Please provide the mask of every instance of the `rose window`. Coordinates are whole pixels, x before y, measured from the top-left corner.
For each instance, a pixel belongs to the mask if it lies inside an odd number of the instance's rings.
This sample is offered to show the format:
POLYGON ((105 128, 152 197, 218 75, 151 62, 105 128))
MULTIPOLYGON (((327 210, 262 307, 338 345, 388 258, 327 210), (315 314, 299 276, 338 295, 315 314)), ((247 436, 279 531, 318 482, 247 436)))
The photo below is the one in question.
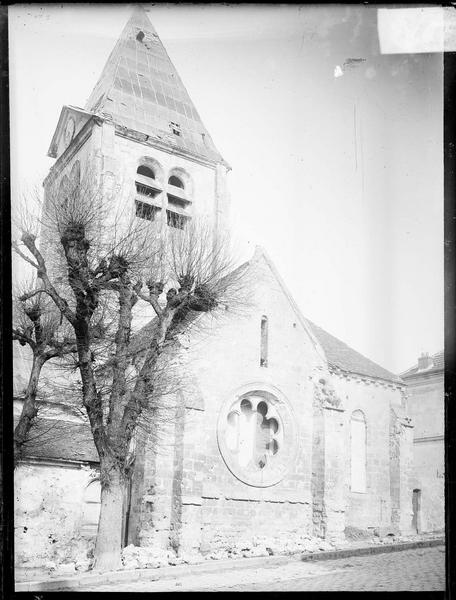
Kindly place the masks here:
POLYGON ((225 462, 235 476, 248 484, 262 487, 275 484, 282 478, 288 466, 289 459, 294 448, 294 433, 293 424, 288 406, 282 403, 273 395, 267 392, 253 392, 240 396, 226 405, 220 414, 218 432, 219 447, 225 462))
POLYGON ((250 397, 241 399, 239 404, 227 416, 226 442, 230 451, 238 457, 239 465, 246 468, 264 469, 277 453, 281 445, 282 428, 279 424, 280 419, 276 411, 261 398, 250 397))

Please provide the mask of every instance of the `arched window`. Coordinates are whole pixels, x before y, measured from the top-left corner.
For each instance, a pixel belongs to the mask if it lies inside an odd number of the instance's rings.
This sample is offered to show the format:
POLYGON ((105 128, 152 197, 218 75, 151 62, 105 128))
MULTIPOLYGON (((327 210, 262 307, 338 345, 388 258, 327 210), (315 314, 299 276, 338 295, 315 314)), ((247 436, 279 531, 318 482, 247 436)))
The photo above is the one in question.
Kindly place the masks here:
POLYGON ((73 188, 77 188, 79 186, 80 182, 80 163, 77 159, 73 165, 73 166, 71 170, 70 178, 71 184, 73 188))
MULTIPOLYGON (((161 188, 156 179, 156 173, 149 165, 141 164, 137 169, 135 185, 137 194, 142 197, 147 201, 149 201, 157 197, 161 193, 161 188)), ((136 200, 136 216, 150 220, 154 220, 149 218, 149 212, 155 216, 155 214, 159 208, 153 209, 152 208, 148 211, 147 207, 142 200, 136 200)))
POLYGON ((84 494, 83 514, 81 528, 81 535, 96 535, 97 531, 100 511, 101 495, 101 488, 100 481, 96 479, 89 483, 84 494))
POLYGON ((177 171, 173 169, 168 179, 168 186, 167 198, 168 202, 167 211, 167 222, 168 226, 177 229, 184 229, 191 216, 190 212, 191 200, 188 193, 188 189, 189 177, 179 169, 177 171))
POLYGON ((145 165, 140 165, 137 170, 137 174, 153 179, 155 179, 155 172, 149 167, 145 165))
POLYGON ((261 320, 260 333, 260 367, 268 367, 268 318, 264 315, 261 320))
POLYGON ((185 186, 184 185, 183 181, 178 177, 174 175, 171 175, 168 180, 168 184, 172 185, 178 188, 184 189, 185 186))
POLYGON ((350 449, 351 471, 351 491, 363 493, 366 492, 366 467, 367 453, 366 449, 367 443, 367 431, 365 418, 362 411, 357 410, 352 413, 350 425, 350 449))
POLYGON ((71 194, 71 188, 70 181, 67 175, 65 175, 61 180, 59 187, 58 196, 58 201, 61 208, 65 211, 69 209, 69 202, 71 194))

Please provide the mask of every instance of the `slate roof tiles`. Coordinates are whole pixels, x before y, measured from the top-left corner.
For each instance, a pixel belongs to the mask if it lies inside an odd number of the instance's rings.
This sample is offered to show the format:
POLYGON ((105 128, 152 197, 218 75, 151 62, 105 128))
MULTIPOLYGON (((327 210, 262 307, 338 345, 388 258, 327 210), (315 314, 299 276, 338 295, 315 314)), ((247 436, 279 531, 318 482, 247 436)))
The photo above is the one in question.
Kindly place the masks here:
POLYGON ((90 462, 99 463, 98 453, 95 448, 89 423, 79 423, 57 419, 49 419, 39 418, 31 429, 28 442, 26 442, 24 449, 24 457, 29 458, 51 459, 67 461, 90 462))
POLYGON ((380 366, 353 349, 343 342, 310 321, 306 319, 311 329, 324 351, 329 364, 345 372, 366 376, 371 378, 384 380, 398 383, 402 382, 401 378, 380 366))
POLYGON ((209 160, 226 164, 214 144, 163 45, 143 8, 137 6, 109 57, 100 77, 86 104, 86 110, 112 119, 117 124, 139 132, 175 148, 209 160))

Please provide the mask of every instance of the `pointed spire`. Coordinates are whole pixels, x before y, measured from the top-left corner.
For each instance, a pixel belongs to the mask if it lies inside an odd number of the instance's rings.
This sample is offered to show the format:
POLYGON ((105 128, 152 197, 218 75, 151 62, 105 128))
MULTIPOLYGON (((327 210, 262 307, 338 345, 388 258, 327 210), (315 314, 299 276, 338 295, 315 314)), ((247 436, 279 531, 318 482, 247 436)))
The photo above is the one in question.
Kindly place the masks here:
POLYGON ((111 54, 95 87, 86 104, 86 110, 102 115, 111 117, 115 123, 147 135, 151 138, 174 147, 218 162, 224 162, 199 116, 182 82, 146 12, 141 6, 136 6, 111 54))

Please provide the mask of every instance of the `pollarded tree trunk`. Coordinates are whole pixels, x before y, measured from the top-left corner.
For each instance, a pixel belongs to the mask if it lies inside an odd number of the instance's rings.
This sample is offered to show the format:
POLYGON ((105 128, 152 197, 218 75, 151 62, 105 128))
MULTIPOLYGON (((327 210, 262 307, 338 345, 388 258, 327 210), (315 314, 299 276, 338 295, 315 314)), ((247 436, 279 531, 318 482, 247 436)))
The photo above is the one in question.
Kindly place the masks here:
POLYGON ((102 484, 101 495, 101 507, 94 556, 93 570, 102 571, 109 571, 121 569, 122 522, 125 478, 120 466, 115 465, 111 460, 103 459, 100 464, 100 472, 102 484))
POLYGON ((36 405, 36 399, 38 388, 38 384, 42 367, 47 360, 42 356, 34 354, 31 372, 26 392, 20 417, 14 431, 14 466, 16 467, 22 456, 23 445, 27 440, 28 434, 32 425, 33 421, 37 415, 38 411, 36 405))

